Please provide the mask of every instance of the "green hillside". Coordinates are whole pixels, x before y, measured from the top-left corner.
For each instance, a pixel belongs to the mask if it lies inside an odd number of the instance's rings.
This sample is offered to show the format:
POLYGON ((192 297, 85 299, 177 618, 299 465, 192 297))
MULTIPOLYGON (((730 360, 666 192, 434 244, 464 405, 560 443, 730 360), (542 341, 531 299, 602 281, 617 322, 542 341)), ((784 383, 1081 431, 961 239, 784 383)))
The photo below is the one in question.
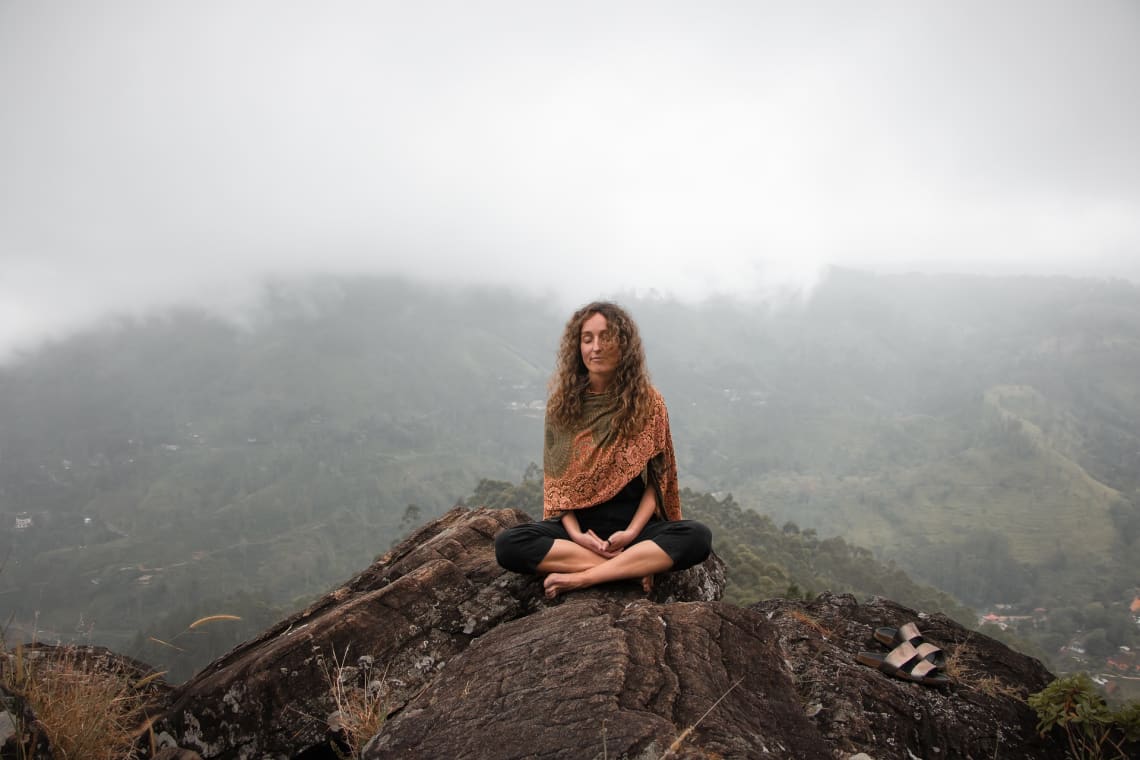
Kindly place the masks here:
MULTIPOLYGON (((237 612, 247 619, 211 635, 210 653, 256 631, 257 621, 290 608, 362 567, 415 524, 445 511, 482 479, 511 482, 540 456, 542 402, 564 313, 552 303, 505 291, 434 289, 404 280, 326 279, 273 284, 239 322, 186 310, 108 323, 0 366, 0 542, 9 556, 0 577, 0 610, 16 632, 63 638, 88 635, 151 660, 161 655, 142 634, 172 637, 197 613, 237 612)), ((1130 283, 1060 279, 876 276, 836 270, 805 301, 776 307, 728 301, 688 304, 662 299, 625 299, 642 328, 653 377, 669 404, 683 485, 697 494, 735 495, 731 507, 803 537, 794 553, 772 560, 773 545, 721 542, 739 580, 734 593, 770 594, 845 582, 854 568, 811 566, 812 556, 870 556, 979 610, 998 603, 1074 611, 1053 638, 1104 628, 1115 646, 1131 642, 1120 606, 1140 581, 1140 289, 1130 283), (1107 619, 1079 612, 1098 603, 1107 619)), ((884 577, 851 584, 852 589, 892 588, 884 577)))
MULTIPOLYGON (((753 478, 750 491, 780 519, 800 519, 824 532, 839 534, 891 557, 901 555, 891 548, 916 540, 926 544, 985 530, 1008 538, 1014 560, 1035 565, 1049 561, 1061 546, 1075 554, 1102 556, 1111 552, 1118 539, 1111 510, 1126 504, 1122 494, 1091 477, 1081 465, 1061 452, 1033 423, 1000 407, 1000 399, 1037 394, 1032 389, 1000 387, 988 390, 979 405, 983 418, 973 436, 932 440, 946 421, 935 418, 898 420, 878 437, 908 439, 914 450, 928 449, 917 462, 901 461, 891 467, 874 466, 869 472, 834 475, 822 469, 783 470, 753 478)), ((832 427, 844 428, 843 420, 831 420, 832 427)))

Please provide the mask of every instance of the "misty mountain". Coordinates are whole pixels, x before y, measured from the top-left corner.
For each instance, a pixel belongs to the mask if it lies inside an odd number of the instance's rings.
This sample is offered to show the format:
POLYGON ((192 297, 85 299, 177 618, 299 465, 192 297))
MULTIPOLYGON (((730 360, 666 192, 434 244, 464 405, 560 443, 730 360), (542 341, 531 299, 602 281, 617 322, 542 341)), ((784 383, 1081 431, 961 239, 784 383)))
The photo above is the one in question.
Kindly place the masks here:
MULTIPOLYGON (((546 302, 504 290, 431 288, 398 279, 324 279, 268 286, 256 311, 236 321, 189 310, 118 321, 28 354, 0 369, 0 537, 11 549, 0 579, 0 605, 17 627, 68 637, 75 630, 156 661, 142 630, 167 641, 197 615, 243 609, 250 632, 368 562, 420 521, 444 511, 486 479, 514 483, 541 454, 542 401, 564 315, 546 302)), ((999 602, 1061 608, 1118 602, 1137 583, 1136 544, 1140 530, 1140 289, 1126 282, 1059 279, 880 276, 837 270, 803 303, 760 305, 725 300, 692 305, 659 298, 624 298, 642 328, 652 372, 670 407, 683 485, 767 516, 811 558, 831 536, 874 556, 977 607, 999 602)), ((844 574, 770 558, 732 542, 741 594, 780 594, 785 583, 813 589, 844 574)))

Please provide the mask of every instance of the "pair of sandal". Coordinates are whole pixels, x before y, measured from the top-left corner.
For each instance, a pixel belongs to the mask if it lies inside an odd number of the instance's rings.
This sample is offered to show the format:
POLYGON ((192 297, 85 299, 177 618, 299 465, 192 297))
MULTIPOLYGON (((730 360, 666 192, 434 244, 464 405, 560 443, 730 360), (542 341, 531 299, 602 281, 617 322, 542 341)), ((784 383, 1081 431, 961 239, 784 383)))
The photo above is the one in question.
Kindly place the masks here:
POLYGON ((914 623, 910 622, 898 628, 888 627, 876 628, 874 636, 880 643, 893 648, 887 655, 864 651, 857 655, 858 662, 900 679, 927 685, 948 685, 952 680, 943 672, 946 663, 945 656, 941 649, 925 640, 914 623))

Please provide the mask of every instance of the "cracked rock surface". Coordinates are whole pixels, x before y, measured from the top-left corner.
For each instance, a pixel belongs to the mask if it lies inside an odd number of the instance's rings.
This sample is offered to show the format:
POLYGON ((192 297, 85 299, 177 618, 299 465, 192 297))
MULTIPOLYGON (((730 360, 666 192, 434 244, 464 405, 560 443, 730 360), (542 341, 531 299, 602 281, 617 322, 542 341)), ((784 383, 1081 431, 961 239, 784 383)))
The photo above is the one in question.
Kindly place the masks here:
POLYGON ((758 603, 749 608, 769 621, 777 632, 778 644, 788 662, 798 698, 821 735, 839 758, 862 752, 874 758, 995 758, 1012 759, 1065 758, 1064 745, 1057 735, 1043 740, 1035 730, 1037 718, 1023 698, 1044 688, 1054 678, 1037 659, 1013 651, 996 640, 967 629, 942 614, 925 615, 888 600, 877 598, 863 605, 850 595, 824 594, 809 602, 778 599, 758 603), (883 654, 889 650, 873 638, 876 627, 898 627, 907 622, 915 622, 927 641, 942 648, 949 659, 948 670, 954 681, 948 687, 929 687, 890 677, 855 660, 860 650, 883 654))
POLYGON ((853 597, 824 594, 812 602, 773 600, 743 608, 718 602, 725 583, 724 565, 715 557, 683 573, 661 575, 648 599, 636 583, 608 585, 546 601, 539 580, 507 573, 494 560, 493 537, 501 530, 530 518, 519 511, 457 508, 424 527, 339 589, 214 662, 173 694, 173 706, 155 730, 206 759, 337 757, 329 742, 333 682, 357 685, 380 700, 386 717, 362 753, 367 760, 394 758, 642 758, 851 758, 862 754, 874 758, 1063 758, 1063 744, 1055 737, 1037 738, 1034 715, 1022 699, 1053 678, 1039 663, 939 615, 927 617, 885 600, 860 605, 853 597), (883 650, 873 637, 874 628, 912 621, 952 656, 958 673, 951 687, 931 688, 900 681, 855 662, 858 650, 883 650))
MULTIPOLYGON (((326 742, 329 716, 335 711, 330 679, 359 678, 362 687, 376 689, 388 715, 395 716, 445 672, 453 659, 482 637, 501 625, 563 602, 546 602, 540 581, 503 571, 494 560, 493 538, 502 529, 531 519, 517 510, 469 509, 458 507, 424 527, 342 587, 213 662, 175 692, 172 707, 156 728, 172 744, 199 752, 205 758, 289 758, 304 749, 326 742)), ((658 600, 719 598, 724 586, 724 566, 715 556, 700 567, 662 577, 651 595, 658 600)), ((601 592, 609 599, 644 599, 638 584, 617 584, 601 592)))
POLYGON ((422 694, 384 728, 365 753, 365 758, 512 757, 560 758, 659 757, 674 744, 674 757, 828 756, 828 748, 798 705, 789 674, 777 648, 775 632, 761 616, 721 603, 677 603, 662 605, 643 600, 626 603, 598 598, 580 598, 503 625, 476 642, 422 694))

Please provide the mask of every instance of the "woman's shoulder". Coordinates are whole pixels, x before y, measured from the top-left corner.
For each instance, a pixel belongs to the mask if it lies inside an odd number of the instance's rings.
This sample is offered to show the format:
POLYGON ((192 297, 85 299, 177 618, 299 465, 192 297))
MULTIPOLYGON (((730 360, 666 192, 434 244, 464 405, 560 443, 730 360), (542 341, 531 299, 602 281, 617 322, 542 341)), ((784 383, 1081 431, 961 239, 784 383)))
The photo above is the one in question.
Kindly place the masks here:
POLYGON ((648 388, 647 398, 653 407, 665 407, 665 401, 663 396, 655 385, 650 384, 648 388))

